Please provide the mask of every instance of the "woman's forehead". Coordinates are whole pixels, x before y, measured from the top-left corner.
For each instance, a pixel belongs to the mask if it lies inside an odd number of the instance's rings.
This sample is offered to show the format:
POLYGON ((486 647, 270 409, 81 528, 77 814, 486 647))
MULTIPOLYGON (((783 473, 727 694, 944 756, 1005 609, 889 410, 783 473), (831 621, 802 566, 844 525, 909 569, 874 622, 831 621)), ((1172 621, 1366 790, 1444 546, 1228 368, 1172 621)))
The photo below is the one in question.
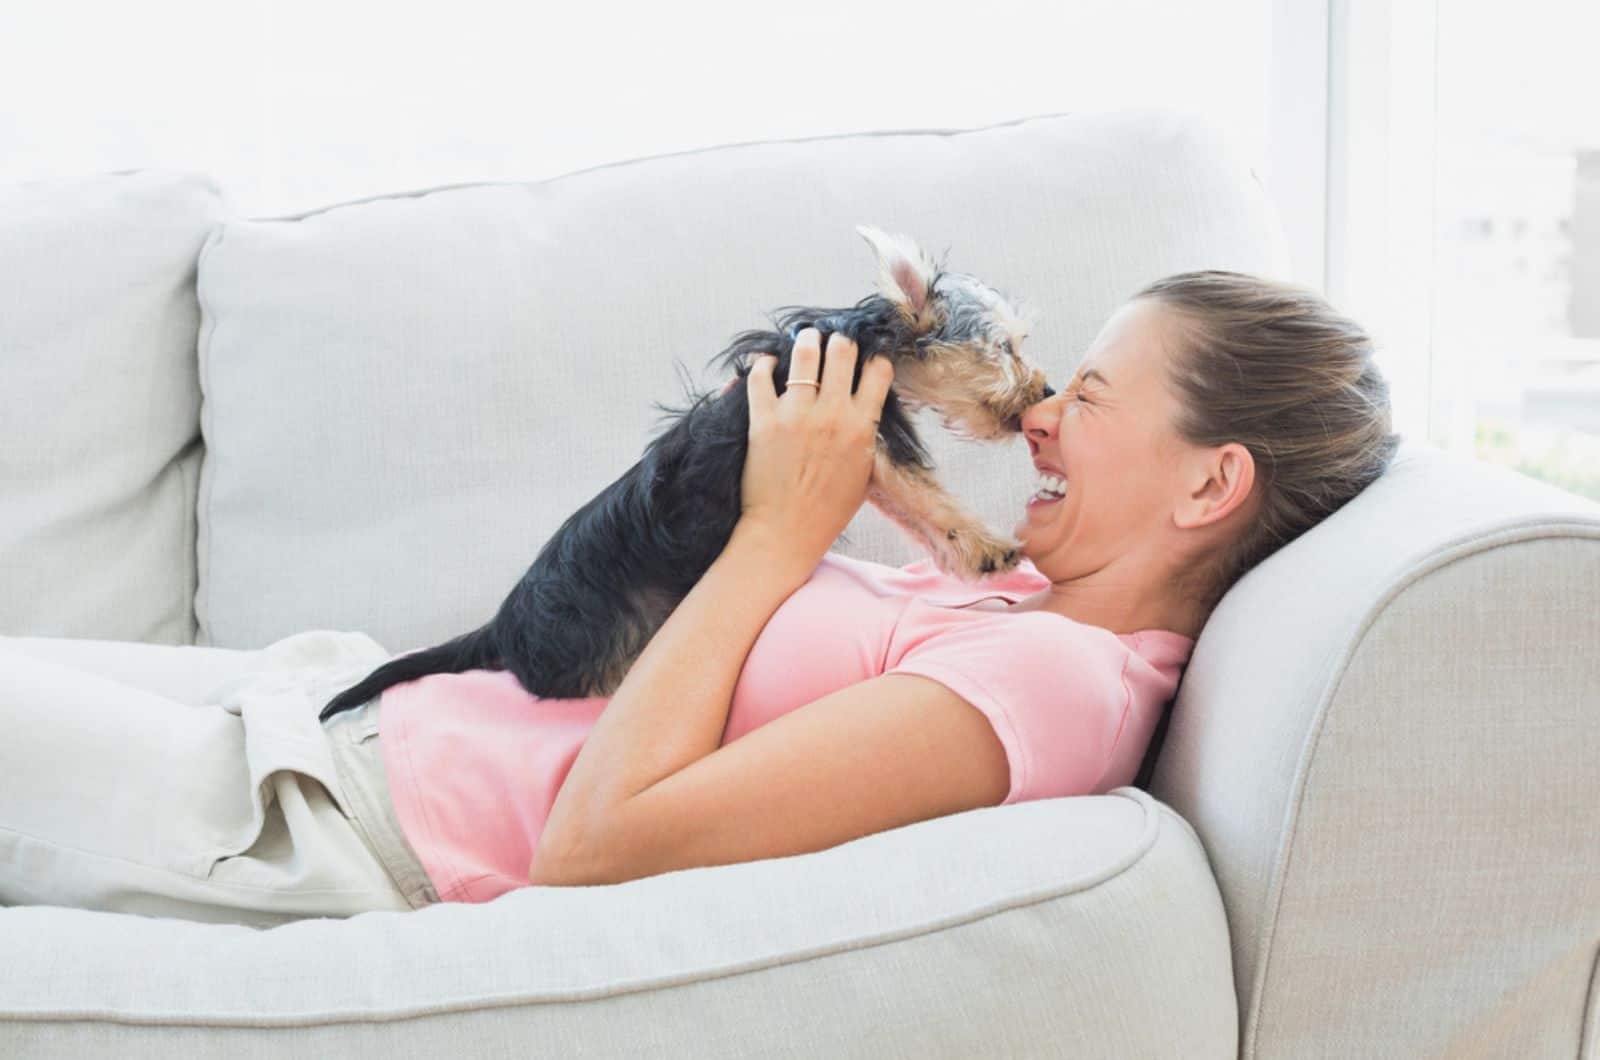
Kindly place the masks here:
POLYGON ((1152 360, 1159 361, 1165 357, 1166 322, 1158 305, 1148 301, 1135 301, 1124 306, 1109 320, 1089 349, 1081 356, 1074 374, 1074 382, 1093 377, 1101 385, 1129 389, 1138 385, 1139 380, 1148 375, 1152 360))

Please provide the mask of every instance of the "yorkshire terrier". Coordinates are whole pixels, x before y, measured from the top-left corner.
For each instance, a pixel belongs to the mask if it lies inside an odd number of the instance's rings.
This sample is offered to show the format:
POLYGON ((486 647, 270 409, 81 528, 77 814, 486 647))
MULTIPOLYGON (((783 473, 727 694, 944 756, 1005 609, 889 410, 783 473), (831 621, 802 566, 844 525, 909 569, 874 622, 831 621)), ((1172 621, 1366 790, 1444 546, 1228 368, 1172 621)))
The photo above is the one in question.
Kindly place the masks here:
MULTIPOLYGON (((638 462, 563 522, 488 624, 442 644, 396 657, 327 702, 319 720, 366 703, 390 686, 435 673, 508 668, 527 691, 544 699, 611 695, 649 640, 722 550, 741 513, 741 477, 746 454, 749 408, 746 386, 732 385, 717 393, 690 391, 691 404, 680 410, 654 404, 674 421, 654 437, 638 462)), ((745 331, 711 360, 743 381, 758 353, 776 353, 775 390, 783 394, 796 334, 807 325, 819 330, 825 355, 828 334, 842 332, 859 347, 851 391, 870 357, 889 356, 896 366, 882 411, 866 500, 927 548, 939 569, 969 582, 1016 566, 1020 544, 987 528, 940 485, 910 416, 922 408, 934 409, 947 429, 970 440, 999 440, 1020 432, 1022 411, 1053 394, 1042 371, 1020 353, 1031 323, 1002 293, 967 274, 946 271, 909 238, 858 225, 878 259, 877 291, 848 308, 785 306, 767 317, 775 329, 745 331)))

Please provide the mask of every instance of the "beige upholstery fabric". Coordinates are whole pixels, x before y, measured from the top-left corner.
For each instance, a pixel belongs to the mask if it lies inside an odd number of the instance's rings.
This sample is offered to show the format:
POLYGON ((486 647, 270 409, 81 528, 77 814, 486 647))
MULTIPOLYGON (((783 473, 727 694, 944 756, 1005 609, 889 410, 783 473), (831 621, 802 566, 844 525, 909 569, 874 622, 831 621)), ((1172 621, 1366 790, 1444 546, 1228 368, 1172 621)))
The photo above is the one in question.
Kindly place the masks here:
POLYGON ((219 191, 209 177, 140 170, 0 186, 0 634, 96 638, 187 644, 194 638, 194 508, 200 465, 195 274, 197 251, 224 209, 219 191))
MULTIPOLYGON (((1388 477, 1238 583, 1204 630, 1182 684, 1149 796, 1136 789, 954 814, 809 855, 673 873, 612 887, 519 890, 492 903, 311 921, 264 931, 41 907, 0 910, 0 1056, 342 1055, 985 1056, 1595 1056, 1600 1046, 1600 864, 1595 813, 1600 757, 1600 512, 1597 506, 1511 473, 1411 443, 1388 477)), ((854 301, 870 282, 870 255, 850 227, 864 221, 907 231, 1042 310, 1033 351, 1063 378, 1106 315, 1147 279, 1186 268, 1225 267, 1282 275, 1282 246, 1260 188, 1210 132, 1179 115, 1135 112, 1048 117, 956 134, 922 131, 731 147, 619 164, 536 184, 476 185, 381 197, 289 218, 227 221, 208 241, 198 269, 206 458, 200 503, 199 640, 249 648, 310 628, 362 629, 394 651, 435 642, 485 619, 559 520, 633 461, 650 431, 649 401, 672 398, 675 355, 694 373, 729 337, 784 301, 854 301)), ((251 652, 30 637, 7 644, 180 696, 217 684, 251 652)), ((1022 450, 962 445, 928 430, 947 481, 997 523, 1013 518, 1029 476, 1022 450)), ((914 553, 869 511, 845 551, 896 563, 914 553)))
POLYGON ((1181 685, 1150 790, 1197 825, 1227 903, 1248 1056, 1575 1056, 1600 939, 1600 505, 1490 465, 1408 444, 1389 474, 1339 512, 1253 570, 1224 599, 1204 629, 1181 685))

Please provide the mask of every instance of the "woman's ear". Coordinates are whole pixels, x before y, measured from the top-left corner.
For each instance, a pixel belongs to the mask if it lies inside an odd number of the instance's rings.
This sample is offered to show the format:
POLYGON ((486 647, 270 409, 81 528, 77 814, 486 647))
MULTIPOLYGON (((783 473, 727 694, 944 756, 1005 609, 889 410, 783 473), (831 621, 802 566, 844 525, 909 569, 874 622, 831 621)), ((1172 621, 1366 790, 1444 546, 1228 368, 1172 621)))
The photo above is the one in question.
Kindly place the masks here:
POLYGON ((1188 459, 1190 468, 1184 475, 1188 490, 1174 515, 1177 525, 1184 528, 1198 527, 1222 520, 1247 503, 1252 491, 1255 475, 1254 460, 1247 448, 1234 441, 1222 446, 1193 453, 1188 459))

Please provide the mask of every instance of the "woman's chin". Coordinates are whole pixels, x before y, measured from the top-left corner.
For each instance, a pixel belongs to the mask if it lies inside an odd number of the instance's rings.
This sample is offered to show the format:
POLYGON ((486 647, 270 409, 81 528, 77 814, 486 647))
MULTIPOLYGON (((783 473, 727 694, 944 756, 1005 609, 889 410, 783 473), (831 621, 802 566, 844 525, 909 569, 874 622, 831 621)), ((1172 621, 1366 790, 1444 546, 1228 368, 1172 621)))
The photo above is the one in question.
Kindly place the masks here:
POLYGON ((1049 505, 1029 504, 1016 520, 1013 536, 1023 539, 1050 525, 1059 509, 1059 504, 1049 505))
POLYGON ((1017 521, 1011 531, 1011 536, 1019 542, 1021 552, 1025 557, 1032 558, 1032 550, 1034 542, 1034 535, 1037 528, 1025 513, 1017 521))
POLYGON ((1051 542, 1060 536, 1061 530, 1055 525, 1062 506, 1058 503, 1053 505, 1042 505, 1029 507, 1017 520, 1012 530, 1012 536, 1019 541, 1023 555, 1031 559, 1035 559, 1036 551, 1044 542, 1051 542))

